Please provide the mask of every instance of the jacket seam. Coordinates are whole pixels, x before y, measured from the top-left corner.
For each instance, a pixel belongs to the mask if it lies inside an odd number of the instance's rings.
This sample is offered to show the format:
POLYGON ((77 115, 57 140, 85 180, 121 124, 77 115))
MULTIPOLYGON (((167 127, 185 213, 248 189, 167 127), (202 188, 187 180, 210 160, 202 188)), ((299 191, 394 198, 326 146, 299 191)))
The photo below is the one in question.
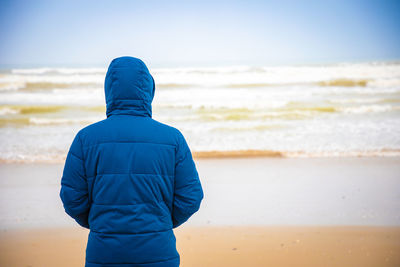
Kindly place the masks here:
POLYGON ((87 193, 87 192, 86 188, 81 188, 72 186, 62 181, 61 180, 61 184, 63 187, 67 187, 77 192, 83 193, 87 193))
POLYGON ((81 161, 83 161, 83 159, 79 157, 72 152, 70 152, 70 154, 81 161))
MULTIPOLYGON (((121 99, 117 98, 113 98, 111 102, 112 103, 114 103, 116 101, 145 101, 144 99, 136 98, 127 98, 121 99)), ((139 88, 141 87, 136 87, 139 88)))
POLYGON ((130 206, 130 205, 132 206, 144 204, 151 204, 160 203, 164 203, 166 204, 164 200, 159 200, 161 201, 146 202, 142 202, 127 204, 105 204, 92 202, 91 204, 93 205, 104 206, 130 206))
POLYGON ((158 233, 167 232, 173 230, 172 228, 169 228, 165 230, 155 231, 142 232, 134 233, 124 233, 108 232, 110 233, 99 232, 91 229, 90 231, 96 234, 109 235, 141 235, 154 234, 158 233))
POLYGON ((87 179, 90 179, 97 176, 102 175, 126 175, 130 174, 143 175, 162 176, 174 177, 174 175, 164 174, 158 174, 142 173, 137 173, 131 172, 133 173, 99 173, 95 175, 88 176, 87 179))
POLYGON ((91 145, 82 146, 84 147, 82 148, 87 148, 103 144, 116 143, 138 143, 147 144, 160 145, 171 146, 175 147, 175 145, 162 143, 147 142, 135 141, 112 141, 108 142, 103 142, 91 145))
POLYGON ((80 135, 78 135, 80 144, 80 150, 82 157, 82 164, 83 172, 83 176, 87 179, 86 171, 85 162, 85 157, 83 149, 83 143, 80 135))

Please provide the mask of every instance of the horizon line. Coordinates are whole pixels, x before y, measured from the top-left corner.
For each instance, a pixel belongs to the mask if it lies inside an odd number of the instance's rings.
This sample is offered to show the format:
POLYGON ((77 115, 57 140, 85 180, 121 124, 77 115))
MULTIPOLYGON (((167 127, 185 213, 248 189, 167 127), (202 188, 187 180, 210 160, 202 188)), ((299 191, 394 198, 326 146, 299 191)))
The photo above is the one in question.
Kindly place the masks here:
MULTIPOLYGON (((146 64, 152 68, 193 68, 199 67, 210 68, 219 67, 242 66, 254 67, 273 66, 303 66, 334 65, 347 64, 390 63, 400 63, 400 57, 398 58, 393 58, 389 59, 385 58, 379 59, 370 59, 368 60, 364 59, 342 60, 329 60, 321 61, 323 60, 304 61, 282 62, 266 62, 247 60, 234 60, 230 61, 224 60, 214 62, 210 61, 168 61, 157 61, 145 60, 146 64)), ((100 68, 108 66, 109 62, 105 63, 96 62, 98 63, 23 63, 0 63, 0 70, 21 69, 57 68, 100 68)))

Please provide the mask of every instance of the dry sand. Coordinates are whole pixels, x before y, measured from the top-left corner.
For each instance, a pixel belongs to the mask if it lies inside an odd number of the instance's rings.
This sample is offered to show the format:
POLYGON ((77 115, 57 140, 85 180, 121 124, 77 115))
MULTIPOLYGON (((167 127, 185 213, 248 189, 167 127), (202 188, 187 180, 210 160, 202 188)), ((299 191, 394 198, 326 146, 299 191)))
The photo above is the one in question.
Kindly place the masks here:
MULTIPOLYGON (((400 227, 342 226, 262 226, 258 227, 230 226, 224 227, 185 227, 175 230, 177 238, 177 246, 181 256, 181 266, 310 266, 365 266, 400 266, 400 227)), ((17 230, 2 231, 0 237, 0 266, 42 266, 69 266, 84 266, 85 248, 88 231, 80 228, 17 230)))

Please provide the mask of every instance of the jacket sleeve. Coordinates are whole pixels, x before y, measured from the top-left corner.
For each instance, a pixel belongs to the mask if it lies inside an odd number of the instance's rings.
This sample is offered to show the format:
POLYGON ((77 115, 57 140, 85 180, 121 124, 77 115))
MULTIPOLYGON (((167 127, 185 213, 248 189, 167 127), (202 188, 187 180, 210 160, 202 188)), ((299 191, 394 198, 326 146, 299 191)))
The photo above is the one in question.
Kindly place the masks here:
POLYGON ((179 140, 176 151, 175 177, 174 190, 174 196, 172 217, 173 221, 173 228, 176 228, 185 222, 200 208, 200 204, 203 198, 203 192, 201 184, 191 152, 181 132, 179 135, 179 140))
POLYGON ((75 137, 72 143, 66 158, 65 164, 61 181, 60 197, 63 203, 64 208, 67 214, 71 216, 81 227, 89 228, 88 221, 88 215, 90 207, 88 196, 88 189, 83 158, 81 139, 80 139, 79 132, 75 137))

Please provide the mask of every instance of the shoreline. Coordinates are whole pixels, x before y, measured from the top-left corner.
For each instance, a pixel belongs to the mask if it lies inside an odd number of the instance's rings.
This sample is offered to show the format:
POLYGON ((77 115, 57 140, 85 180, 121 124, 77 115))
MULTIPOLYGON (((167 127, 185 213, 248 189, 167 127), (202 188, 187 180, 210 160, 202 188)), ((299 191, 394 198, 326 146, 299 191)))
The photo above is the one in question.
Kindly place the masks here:
POLYGON ((195 151, 192 153, 194 159, 207 159, 230 158, 261 158, 265 157, 270 158, 327 158, 325 159, 334 158, 366 158, 373 157, 371 158, 388 157, 400 157, 400 149, 385 149, 377 151, 359 151, 339 152, 335 153, 329 152, 322 152, 318 153, 314 152, 296 151, 286 151, 264 150, 260 150, 248 149, 246 150, 234 150, 220 151, 216 150, 204 151, 195 151))
MULTIPOLYGON (((400 158, 400 149, 385 149, 374 151, 367 151, 331 152, 321 152, 289 151, 262 150, 252 149, 247 149, 245 150, 220 150, 198 151, 192 151, 192 155, 194 160, 213 159, 237 159, 260 158, 277 158, 300 159, 336 159, 341 158, 345 159, 350 158, 400 158)), ((60 158, 56 157, 51 159, 41 158, 26 160, 28 159, 8 159, 0 158, 0 165, 3 164, 61 164, 65 162, 66 152, 65 156, 60 158)))
MULTIPOLYGON (((195 227, 186 225, 174 230, 177 240, 177 248, 180 254, 182 266, 308 266, 336 266, 340 267, 353 266, 400 266, 400 226, 393 227, 387 226, 298 226, 210 226, 195 227)), ((49 228, 0 231, 0 266, 57 266, 62 267, 83 266, 84 261, 88 230, 83 228, 75 227, 49 228)))

